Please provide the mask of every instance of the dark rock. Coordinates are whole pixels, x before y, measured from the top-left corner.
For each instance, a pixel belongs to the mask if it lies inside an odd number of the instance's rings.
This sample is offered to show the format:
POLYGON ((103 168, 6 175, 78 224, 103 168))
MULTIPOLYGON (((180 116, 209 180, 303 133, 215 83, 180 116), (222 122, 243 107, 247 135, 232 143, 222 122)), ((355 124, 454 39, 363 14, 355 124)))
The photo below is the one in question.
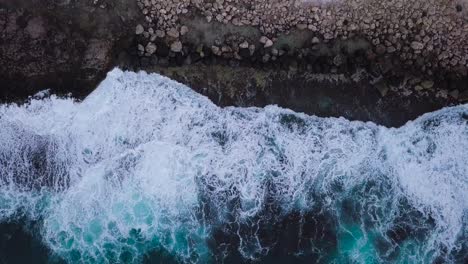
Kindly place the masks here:
POLYGON ((15 100, 49 87, 55 93, 72 93, 78 96, 89 93, 105 76, 108 70, 115 66, 119 53, 129 47, 135 34, 136 20, 141 16, 135 1, 114 1, 104 9, 93 6, 91 1, 56 1, 52 0, 36 1, 21 1, 5 0, 0 5, 3 9, 0 18, 0 25, 7 24, 8 26, 0 28, 1 41, 0 50, 0 84, 2 88, 0 92, 0 101, 15 100))
POLYGON ((247 48, 243 48, 239 49, 239 54, 242 58, 246 58, 250 57, 250 50, 247 48))
POLYGON ((169 54, 170 50, 169 46, 165 43, 162 43, 158 45, 158 48, 156 52, 157 56, 162 57, 167 57, 169 54))
POLYGON ((467 90, 463 92, 461 92, 458 96, 458 100, 460 100, 462 102, 468 102, 468 90, 467 90))

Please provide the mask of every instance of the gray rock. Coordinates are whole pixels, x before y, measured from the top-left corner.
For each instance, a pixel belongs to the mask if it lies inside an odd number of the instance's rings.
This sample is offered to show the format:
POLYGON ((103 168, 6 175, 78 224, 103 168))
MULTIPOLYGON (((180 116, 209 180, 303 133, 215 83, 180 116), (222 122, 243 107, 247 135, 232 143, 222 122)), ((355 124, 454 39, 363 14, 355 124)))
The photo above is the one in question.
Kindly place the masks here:
POLYGON ((458 90, 454 90, 449 93, 449 94, 452 98, 457 99, 458 99, 460 94, 458 90))
POLYGON ((387 84, 385 82, 381 81, 377 83, 376 82, 375 86, 383 98, 384 97, 388 94, 389 88, 387 84))
POLYGON ((164 38, 165 36, 165 32, 162 30, 156 30, 155 33, 156 36, 160 38, 164 38))
POLYGON ((304 30, 308 28, 307 24, 297 24, 297 28, 300 30, 304 30))
POLYGON ((145 48, 145 51, 149 54, 151 55, 155 53, 157 49, 157 46, 153 43, 149 42, 145 48))
POLYGON ((415 50, 422 50, 424 48, 424 44, 420 42, 416 41, 413 41, 411 44, 411 48, 415 50))
POLYGON ((220 48, 218 46, 214 46, 214 44, 211 48, 211 49, 213 53, 213 54, 218 56, 222 54, 220 53, 222 53, 220 48))
POLYGON ((426 80, 422 82, 421 81, 421 86, 425 89, 431 89, 433 87, 434 83, 434 82, 430 80, 426 80))
POLYGON ((339 54, 335 56, 333 60, 333 62, 335 66, 339 66, 343 64, 343 56, 342 56, 339 54))
POLYGON ((465 91, 460 93, 459 92, 458 100, 462 102, 468 102, 468 90, 465 91))
POLYGON ((266 44, 269 39, 269 38, 265 36, 261 36, 260 40, 259 41, 260 43, 265 44, 266 44))
POLYGON ((240 49, 241 48, 246 49, 249 47, 249 43, 246 41, 245 41, 239 44, 240 49))
POLYGON ((182 36, 188 33, 189 30, 187 26, 185 26, 185 25, 181 27, 180 32, 180 33, 182 36))
POLYGON ((173 38, 178 38, 179 36, 179 31, 175 28, 171 28, 167 31, 167 35, 173 38))
POLYGON ((171 49, 171 51, 176 52, 176 53, 181 52, 183 47, 181 42, 180 41, 176 41, 172 43, 170 47, 171 49))
POLYGON ((144 27, 140 24, 139 23, 136 27, 135 32, 136 35, 140 35, 143 34, 144 31, 144 27))
POLYGON ((267 48, 273 46, 273 41, 269 39, 265 42, 264 47, 265 48, 267 48))

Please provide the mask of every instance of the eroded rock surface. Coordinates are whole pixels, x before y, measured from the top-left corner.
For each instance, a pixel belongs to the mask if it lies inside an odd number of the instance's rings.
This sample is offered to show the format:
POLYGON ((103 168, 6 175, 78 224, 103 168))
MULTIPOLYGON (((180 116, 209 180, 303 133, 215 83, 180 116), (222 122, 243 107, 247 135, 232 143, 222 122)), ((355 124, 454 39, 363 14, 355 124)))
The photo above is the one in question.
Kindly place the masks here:
POLYGON ((47 87, 63 93, 72 92, 86 94, 103 78, 108 70, 115 66, 115 62, 121 50, 130 45, 133 38, 135 27, 135 21, 141 16, 135 1, 120 0, 107 2, 96 1, 46 0, 42 1, 34 0, 17 1, 13 0, 0 0, 0 95, 3 100, 12 100, 32 94, 36 91, 47 87))

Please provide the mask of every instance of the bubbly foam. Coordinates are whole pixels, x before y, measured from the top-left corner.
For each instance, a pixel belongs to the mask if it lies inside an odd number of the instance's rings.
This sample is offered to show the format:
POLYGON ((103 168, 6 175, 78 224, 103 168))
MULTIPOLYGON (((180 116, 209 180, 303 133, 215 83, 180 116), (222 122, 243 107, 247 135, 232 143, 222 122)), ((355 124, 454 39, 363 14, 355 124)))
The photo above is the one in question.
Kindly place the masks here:
MULTIPOLYGON (((319 227, 329 228, 331 252, 320 256, 331 262, 355 261, 361 263, 386 260, 417 263, 442 258, 451 263, 466 247, 468 201, 468 105, 457 106, 426 115, 397 129, 390 129, 370 123, 351 122, 342 118, 320 118, 297 113, 274 106, 259 108, 220 108, 183 85, 155 74, 124 72, 116 69, 109 73, 107 79, 82 102, 52 96, 41 99, 33 99, 26 105, 0 105, 0 221, 24 217, 41 222, 41 236, 53 252, 69 262, 139 262, 149 251, 165 252, 184 262, 202 263, 219 260, 229 254, 217 234, 235 237, 234 249, 245 259, 261 259, 275 250, 281 239, 268 243, 265 226, 274 225, 297 213, 302 219, 299 238, 308 236, 305 218, 311 216, 319 227), (331 228, 315 219, 323 213, 330 221, 331 228)), ((312 244, 303 239, 293 253, 321 252, 326 241, 314 238, 312 244)))

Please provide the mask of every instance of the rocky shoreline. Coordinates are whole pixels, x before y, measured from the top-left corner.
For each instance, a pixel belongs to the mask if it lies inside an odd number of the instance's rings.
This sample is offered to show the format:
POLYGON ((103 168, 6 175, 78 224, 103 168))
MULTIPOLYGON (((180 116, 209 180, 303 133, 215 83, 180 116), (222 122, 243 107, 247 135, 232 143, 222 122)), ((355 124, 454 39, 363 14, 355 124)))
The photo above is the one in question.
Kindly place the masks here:
MULTIPOLYGON (((171 1, 157 0, 138 0, 138 4, 144 15, 147 23, 136 27, 135 34, 144 36, 138 46, 140 55, 152 56, 157 50, 156 40, 161 39, 175 53, 186 53, 184 46, 196 45, 202 58, 205 46, 216 56, 241 60, 253 55, 258 52, 263 53, 262 62, 266 63, 279 59, 286 54, 294 54, 300 58, 321 49, 321 44, 359 38, 365 41, 366 56, 368 60, 373 60, 386 54, 396 54, 402 65, 409 65, 430 76, 437 71, 446 71, 466 75, 468 67, 468 30, 466 1, 448 1, 444 0, 414 1, 393 0, 389 1, 367 0, 320 1, 308 0, 257 0, 251 1, 213 0, 175 0, 171 1), (212 30, 207 30, 211 23, 215 24, 219 33, 213 36, 212 30), (196 20, 198 14, 206 23, 196 20), (238 27, 231 30, 225 26, 238 27)), ((334 52, 333 62, 338 67, 342 62, 339 52, 334 52)))
POLYGON ((81 98, 89 93, 104 78, 107 71, 116 66, 126 69, 161 73, 186 84, 209 97, 218 105, 255 106, 275 104, 310 114, 325 116, 340 116, 392 126, 397 126, 426 112, 468 101, 468 7, 466 1, 404 1, 346 0, 333 2, 278 0, 262 1, 201 0, 69 1, 10 1, 0 0, 0 60, 5 63, 0 65, 0 101, 20 101, 40 90, 51 88, 52 92, 81 98))

